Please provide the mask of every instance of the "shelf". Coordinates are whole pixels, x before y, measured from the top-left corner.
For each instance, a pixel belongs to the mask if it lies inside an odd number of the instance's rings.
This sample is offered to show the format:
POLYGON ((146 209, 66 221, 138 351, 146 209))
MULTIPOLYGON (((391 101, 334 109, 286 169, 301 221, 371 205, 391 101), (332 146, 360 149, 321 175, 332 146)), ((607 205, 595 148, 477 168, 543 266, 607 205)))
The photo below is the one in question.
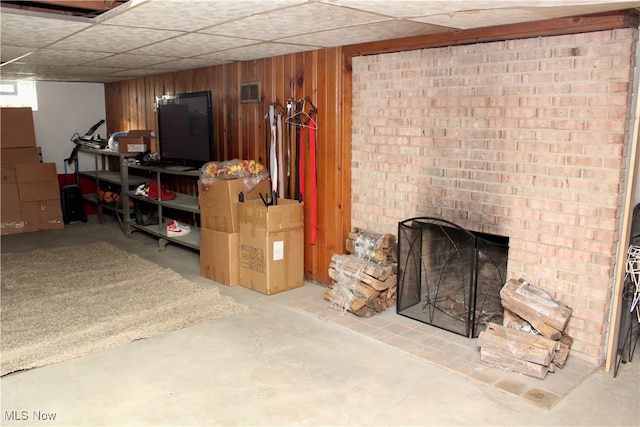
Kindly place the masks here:
POLYGON ((159 241, 160 249, 163 249, 167 242, 172 242, 198 250, 200 247, 200 229, 195 227, 190 225, 191 233, 185 236, 179 237, 169 237, 166 233, 166 228, 168 221, 164 220, 161 226, 157 224, 145 226, 137 224, 134 219, 126 223, 132 229, 137 229, 156 236, 166 241, 159 241))
MULTIPOLYGON (((199 206, 199 202, 197 197, 180 193, 176 193, 176 198, 171 200, 162 200, 161 203, 163 207, 171 208, 183 211, 198 213, 200 212, 199 206)), ((132 199, 139 200, 158 205, 159 203, 157 199, 152 199, 144 196, 136 195, 134 191, 129 191, 129 198, 132 199)))
POLYGON ((94 194, 83 194, 82 199, 87 202, 100 207, 104 209, 122 214, 123 210, 122 205, 120 204, 116 206, 109 204, 99 203, 97 198, 97 194, 93 193, 94 194))
MULTIPOLYGON (((96 171, 88 171, 80 172, 81 175, 103 182, 117 185, 120 186, 122 181, 120 172, 105 170, 100 170, 96 171)), ((144 178, 135 176, 129 176, 129 185, 133 185, 137 186, 148 181, 144 178)))
POLYGON ((164 174, 196 177, 200 177, 200 168, 193 168, 185 166, 168 166, 164 167, 150 166, 145 166, 133 163, 128 163, 126 166, 130 169, 135 169, 142 170, 164 174))
POLYGON ((201 172, 198 168, 181 167, 179 166, 173 167, 145 166, 134 163, 123 157, 121 164, 123 187, 128 189, 122 193, 124 216, 131 212, 129 205, 130 200, 142 201, 153 205, 157 208, 158 216, 163 219, 163 225, 150 225, 146 226, 137 224, 130 216, 124 223, 125 232, 129 234, 136 229, 159 237, 159 249, 163 250, 167 243, 171 242, 199 250, 200 246, 200 232, 196 226, 190 224, 191 233, 183 237, 167 237, 166 226, 169 217, 177 212, 169 214, 166 210, 178 211, 192 214, 193 223, 198 224, 200 211, 199 201, 196 195, 197 188, 196 184, 201 172), (193 194, 177 193, 175 198, 170 200, 159 200, 136 194, 136 188, 131 187, 138 187, 139 183, 134 183, 133 179, 140 178, 136 176, 131 176, 130 172, 135 170, 148 172, 148 177, 141 182, 148 183, 155 182, 161 190, 163 183, 163 176, 169 175, 187 177, 193 181, 193 194))

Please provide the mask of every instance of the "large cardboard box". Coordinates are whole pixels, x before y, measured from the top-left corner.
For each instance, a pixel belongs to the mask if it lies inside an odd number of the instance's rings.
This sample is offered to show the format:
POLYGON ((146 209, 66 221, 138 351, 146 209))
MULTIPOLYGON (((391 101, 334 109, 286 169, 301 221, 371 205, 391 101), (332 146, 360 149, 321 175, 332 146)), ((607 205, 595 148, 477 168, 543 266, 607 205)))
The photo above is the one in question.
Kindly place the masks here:
POLYGON ((265 206, 262 200, 253 199, 239 204, 240 248, 240 281, 242 286, 269 295, 303 286, 304 278, 304 217, 303 204, 295 200, 279 199, 277 205, 265 206))
POLYGON ((11 166, 6 166, 2 165, 0 168, 1 183, 4 184, 17 184, 16 176, 15 167, 11 166))
POLYGON ((54 181, 57 183, 56 163, 20 163, 15 165, 17 183, 41 182, 44 181, 54 181))
POLYGON ((132 130, 128 132, 127 136, 118 137, 118 151, 123 154, 138 153, 142 153, 151 149, 151 138, 152 130, 132 130))
POLYGON ((20 203, 22 218, 24 225, 24 232, 30 232, 44 230, 60 229, 64 228, 64 224, 62 214, 60 198, 50 200, 22 201, 20 203))
POLYGON ((24 108, 0 108, 0 148, 6 148, 36 147, 36 143, 32 109, 29 106, 24 108))
POLYGON ((0 218, 0 234, 4 235, 20 233, 24 232, 24 223, 22 219, 20 202, 18 188, 17 184, 13 183, 3 183, 0 186, 1 209, 0 218))
POLYGON ((40 156, 39 151, 37 147, 28 147, 26 148, 2 148, 0 154, 1 158, 0 160, 2 167, 13 167, 17 164, 22 163, 40 163, 40 156))
POLYGON ((271 192, 271 185, 270 180, 264 180, 260 182, 252 189, 248 192, 242 179, 224 180, 216 180, 205 192, 200 192, 199 196, 199 200, 201 220, 201 227, 204 228, 229 233, 235 233, 239 232, 238 212, 238 197, 242 191, 245 200, 260 199, 260 194, 266 194, 271 192))
POLYGON ((60 199, 60 191, 56 171, 55 163, 25 163, 15 165, 16 177, 18 185, 20 200, 22 202, 38 201, 60 199))
POLYGON ((228 233, 200 228, 200 270, 202 276, 220 283, 230 286, 235 286, 240 284, 239 251, 239 233, 228 233))

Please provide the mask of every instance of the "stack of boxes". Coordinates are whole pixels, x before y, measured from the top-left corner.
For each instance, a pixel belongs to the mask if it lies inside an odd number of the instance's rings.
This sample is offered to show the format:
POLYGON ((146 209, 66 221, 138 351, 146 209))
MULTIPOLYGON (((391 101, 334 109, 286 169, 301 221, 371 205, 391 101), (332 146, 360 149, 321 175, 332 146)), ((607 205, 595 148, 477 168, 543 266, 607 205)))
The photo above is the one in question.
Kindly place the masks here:
POLYGON ((273 294, 303 286, 304 278, 304 215, 303 204, 294 200, 278 199, 277 204, 266 206, 262 200, 248 200, 239 204, 240 250, 240 281, 243 286, 267 295, 273 294))
POLYGON ((215 181, 207 191, 199 194, 201 221, 200 251, 201 275, 212 280, 231 286, 241 285, 250 289, 269 295, 302 286, 304 281, 304 217, 303 204, 293 200, 278 199, 276 204, 267 206, 259 195, 268 196, 271 191, 270 180, 261 181, 252 191, 247 191, 241 179, 215 181), (239 202, 239 193, 243 193, 243 202, 239 202))
POLYGON ((250 191, 246 189, 243 179, 234 179, 230 180, 218 180, 212 183, 208 189, 199 193, 199 200, 201 221, 200 238, 200 268, 202 276, 229 286, 240 285, 239 252, 239 238, 238 203, 240 193, 243 193, 244 200, 259 199, 260 194, 270 193, 271 188, 269 180, 262 181, 250 191))
POLYGON ((36 143, 32 112, 31 108, 2 108, 0 112, 1 184, 1 196, 0 231, 2 235, 63 228, 60 194, 55 163, 42 163, 36 143))

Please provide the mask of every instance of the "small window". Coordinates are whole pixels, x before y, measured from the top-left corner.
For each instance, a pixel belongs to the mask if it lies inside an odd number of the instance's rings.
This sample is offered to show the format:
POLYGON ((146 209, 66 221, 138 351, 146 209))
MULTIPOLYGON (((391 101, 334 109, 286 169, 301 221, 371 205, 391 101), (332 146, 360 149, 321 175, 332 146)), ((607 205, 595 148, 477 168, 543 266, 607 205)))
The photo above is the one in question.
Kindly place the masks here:
POLYGON ((38 107, 37 101, 36 82, 34 81, 0 81, 0 107, 31 107, 33 111, 37 111, 38 107))

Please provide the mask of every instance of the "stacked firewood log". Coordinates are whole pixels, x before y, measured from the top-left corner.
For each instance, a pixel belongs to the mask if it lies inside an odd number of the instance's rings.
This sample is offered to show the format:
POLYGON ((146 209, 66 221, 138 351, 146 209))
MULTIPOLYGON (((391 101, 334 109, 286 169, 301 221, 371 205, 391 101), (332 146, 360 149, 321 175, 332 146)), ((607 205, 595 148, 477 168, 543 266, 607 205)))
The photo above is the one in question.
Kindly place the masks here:
POLYGON ((569 307, 554 299, 543 290, 524 280, 509 279, 500 292, 501 300, 504 311, 503 326, 491 322, 478 338, 481 359, 485 364, 511 372, 515 372, 541 379, 545 378, 548 372, 554 372, 556 368, 564 368, 573 340, 564 331, 572 311, 569 307))
POLYGON ((378 234, 370 232, 356 230, 349 234, 346 244, 348 254, 333 254, 328 272, 333 281, 332 286, 326 289, 324 295, 336 308, 351 312, 362 317, 370 317, 383 311, 396 304, 397 290, 397 273, 395 259, 395 236, 388 234, 378 234))

